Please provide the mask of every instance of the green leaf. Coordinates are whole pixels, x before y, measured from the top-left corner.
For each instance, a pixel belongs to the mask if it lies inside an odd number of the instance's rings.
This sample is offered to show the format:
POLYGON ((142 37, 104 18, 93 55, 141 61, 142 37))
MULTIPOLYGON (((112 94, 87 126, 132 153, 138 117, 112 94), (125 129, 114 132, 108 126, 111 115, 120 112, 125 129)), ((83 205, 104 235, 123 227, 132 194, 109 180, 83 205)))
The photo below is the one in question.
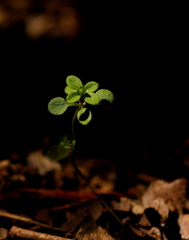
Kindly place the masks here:
POLYGON ((68 157, 69 153, 70 155, 70 150, 68 149, 63 148, 61 145, 57 145, 53 146, 50 148, 49 149, 47 152, 46 156, 52 160, 58 161, 67 157, 68 157))
POLYGON ((73 75, 71 75, 67 77, 66 80, 67 85, 72 89, 77 90, 82 84, 81 80, 77 77, 73 75))
POLYGON ((61 137, 60 142, 60 144, 63 148, 67 140, 67 135, 63 135, 65 136, 61 137))
POLYGON ((78 111, 77 116, 77 118, 79 122, 83 125, 87 125, 91 120, 92 119, 92 115, 91 111, 86 108, 82 108, 78 111))
POLYGON ((84 86, 82 85, 78 87, 80 88, 77 89, 77 91, 81 96, 84 92, 84 86))
POLYGON ((87 93, 86 95, 85 93, 84 99, 86 102, 92 105, 96 105, 100 103, 100 99, 98 95, 95 93, 87 93))
POLYGON ((78 103, 71 103, 67 102, 68 107, 73 106, 78 106, 78 103))
POLYGON ((85 92, 89 93, 90 92, 95 92, 98 88, 99 84, 93 81, 89 82, 85 85, 85 92))
POLYGON ((99 96, 100 100, 100 104, 112 103, 114 101, 114 97, 113 93, 109 90, 105 89, 101 89, 99 90, 95 93, 99 96))
POLYGON ((66 86, 64 90, 65 93, 68 94, 77 90, 72 89, 68 86, 66 86))
POLYGON ((73 148, 75 146, 76 140, 71 141, 73 140, 67 140, 67 135, 64 135, 60 140, 60 144, 63 148, 68 149, 69 148, 73 148))
POLYGON ((67 101, 71 103, 73 103, 77 101, 81 98, 81 95, 77 92, 74 91, 74 92, 69 93, 66 98, 67 101))
POLYGON ((52 99, 48 104, 48 109, 50 112, 51 113, 55 115, 59 115, 63 114, 66 110, 68 106, 65 99, 61 97, 56 97, 52 99))
POLYGON ((73 148, 75 146, 76 140, 71 141, 73 140, 69 140, 65 143, 64 148, 66 149, 73 148))

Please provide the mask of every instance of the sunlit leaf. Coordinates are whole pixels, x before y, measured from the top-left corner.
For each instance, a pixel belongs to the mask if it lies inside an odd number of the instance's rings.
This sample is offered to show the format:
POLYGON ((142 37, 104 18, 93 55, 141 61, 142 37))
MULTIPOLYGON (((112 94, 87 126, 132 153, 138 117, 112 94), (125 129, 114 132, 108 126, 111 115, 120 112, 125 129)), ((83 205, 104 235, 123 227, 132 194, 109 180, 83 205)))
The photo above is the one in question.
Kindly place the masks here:
POLYGON ((77 101, 81 98, 81 95, 77 92, 73 91, 75 92, 70 92, 72 93, 68 94, 66 98, 67 102, 73 103, 77 101))
POLYGON ((48 109, 50 112, 51 113, 55 115, 59 115, 63 114, 66 110, 68 106, 65 99, 61 97, 56 97, 52 99, 48 104, 48 109))
POLYGON ((87 125, 91 120, 92 119, 92 115, 91 111, 86 108, 82 108, 78 111, 77 116, 77 118, 79 122, 83 125, 87 125))
POLYGON ((93 81, 89 82, 85 85, 85 92, 89 93, 90 92, 95 92, 98 88, 99 84, 93 81))
POLYGON ((65 93, 68 94, 72 92, 77 91, 73 89, 68 86, 66 86, 64 90, 65 93))
POLYGON ((109 90, 105 89, 101 89, 99 90, 95 93, 99 96, 100 100, 100 104, 111 103, 114 101, 114 97, 113 93, 109 90))
POLYGON ((83 85, 82 84, 81 80, 77 77, 73 75, 71 75, 67 77, 66 80, 67 85, 72 89, 73 89, 77 90, 79 86, 83 85))
POLYGON ((96 105, 99 104, 100 100, 99 96, 95 93, 86 93, 84 97, 84 100, 88 103, 92 105, 96 105))

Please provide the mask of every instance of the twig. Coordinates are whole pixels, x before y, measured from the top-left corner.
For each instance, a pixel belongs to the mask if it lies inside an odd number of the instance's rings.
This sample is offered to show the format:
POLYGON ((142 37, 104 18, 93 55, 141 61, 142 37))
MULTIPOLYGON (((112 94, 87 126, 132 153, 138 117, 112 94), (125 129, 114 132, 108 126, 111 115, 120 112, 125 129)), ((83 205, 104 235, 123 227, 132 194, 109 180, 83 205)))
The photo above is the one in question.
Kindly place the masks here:
POLYGON ((0 210, 0 217, 4 217, 20 221, 25 222, 31 224, 37 225, 44 228, 55 230, 55 231, 68 232, 68 229, 65 229, 53 227, 47 224, 42 223, 37 221, 35 221, 30 218, 25 217, 9 213, 5 212, 1 212, 0 210))
POLYGON ((9 232, 9 235, 14 238, 21 238, 33 240, 71 240, 67 238, 66 238, 53 235, 46 234, 44 233, 36 232, 31 230, 27 230, 22 228, 20 228, 16 226, 12 226, 9 232))
MULTIPOLYGON (((35 188, 23 187, 19 187, 14 191, 3 194, 0 195, 0 201, 5 200, 9 198, 13 199, 22 198, 24 193, 24 198, 31 198, 29 199, 35 198, 43 200, 46 198, 51 198, 51 199, 55 198, 61 200, 68 201, 82 201, 96 198, 96 195, 92 192, 86 189, 82 190, 69 190, 55 189, 35 188)), ((131 195, 126 193, 113 192, 109 192, 98 190, 97 189, 97 193, 100 195, 105 195, 121 197, 128 197, 131 195)))
MULTIPOLYGON (((0 195, 0 200, 4 200, 8 198, 14 199, 15 198, 22 198, 22 194, 24 194, 24 197, 27 198, 27 197, 31 199, 31 198, 35 198, 42 199, 42 200, 46 198, 55 198, 61 200, 67 201, 68 200, 77 201, 85 199, 91 199, 95 198, 95 195, 89 191, 87 190, 73 191, 58 189, 54 189, 34 188, 30 188, 24 187, 26 188, 19 188, 15 191, 3 194, 0 195)), ((99 193, 101 194, 105 194, 107 193, 101 192, 99 193)), ((111 194, 114 195, 114 193, 111 194)))

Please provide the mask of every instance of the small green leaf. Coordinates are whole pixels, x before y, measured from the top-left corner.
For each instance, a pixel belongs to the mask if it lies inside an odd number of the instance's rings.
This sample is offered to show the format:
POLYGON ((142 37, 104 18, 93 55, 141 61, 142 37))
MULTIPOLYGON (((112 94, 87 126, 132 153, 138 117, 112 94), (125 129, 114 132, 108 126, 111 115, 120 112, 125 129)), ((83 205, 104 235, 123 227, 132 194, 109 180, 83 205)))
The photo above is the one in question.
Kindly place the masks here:
POLYGON ((68 149, 63 148, 61 145, 57 145, 53 146, 50 148, 49 149, 47 152, 46 156, 52 160, 58 161, 67 157, 68 157, 69 153, 70 155, 70 150, 68 149))
POLYGON ((67 135, 63 135, 65 136, 61 137, 60 142, 60 144, 63 148, 67 140, 67 135))
POLYGON ((77 92, 74 91, 74 92, 69 93, 66 98, 67 101, 71 103, 73 103, 77 101, 81 98, 81 95, 77 92))
POLYGON ((89 82, 85 85, 85 92, 89 93, 90 92, 95 92, 98 88, 99 84, 93 81, 89 82))
POLYGON ((90 122, 92 118, 92 115, 91 111, 86 108, 82 108, 78 111, 77 116, 78 120, 82 125, 86 125, 90 122))
POLYGON ((64 98, 60 97, 56 97, 52 99, 48 104, 48 109, 50 112, 51 113, 55 115, 59 115, 63 114, 66 110, 68 106, 64 98))
POLYGON ((66 80, 67 85, 72 89, 77 90, 82 84, 81 80, 77 77, 73 75, 71 75, 67 77, 66 80))
POLYGON ((77 90, 72 89, 68 86, 66 86, 64 90, 65 93, 68 94, 77 90))
POLYGON ((101 89, 99 90, 95 93, 99 96, 100 100, 100 104, 112 103, 114 101, 114 97, 113 93, 109 90, 105 89, 101 89))
POLYGON ((84 92, 84 86, 82 85, 78 87, 80 88, 77 89, 77 91, 81 96, 84 92))
POLYGON ((95 93, 86 93, 84 97, 84 100, 88 103, 92 105, 96 105, 100 103, 100 99, 98 95, 95 93))
POLYGON ((69 140, 65 143, 64 148, 66 149, 73 148, 75 146, 76 140, 71 141, 73 140, 69 140))

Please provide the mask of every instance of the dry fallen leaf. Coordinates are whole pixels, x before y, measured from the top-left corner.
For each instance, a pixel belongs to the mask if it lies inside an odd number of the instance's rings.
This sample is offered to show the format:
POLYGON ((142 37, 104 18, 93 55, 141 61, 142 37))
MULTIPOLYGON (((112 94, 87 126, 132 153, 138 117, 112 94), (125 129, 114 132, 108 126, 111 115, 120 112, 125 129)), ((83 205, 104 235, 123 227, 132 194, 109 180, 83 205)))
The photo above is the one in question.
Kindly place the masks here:
POLYGON ((74 233, 76 230, 88 215, 90 215, 93 220, 96 221, 100 216, 102 212, 103 207, 102 206, 101 202, 97 200, 98 201, 91 203, 87 203, 89 204, 82 206, 79 210, 78 208, 77 212, 72 214, 67 221, 63 223, 61 227, 64 229, 70 229, 69 231, 70 233, 74 233))
POLYGON ((7 238, 8 234, 8 230, 4 228, 0 228, 0 240, 8 239, 7 238))
POLYGON ((160 197, 158 197, 158 198, 154 200, 151 207, 155 209, 159 214, 161 216, 161 220, 164 222, 168 219, 169 215, 169 209, 167 205, 165 203, 164 199, 160 197))
POLYGON ((168 206, 171 211, 177 210, 179 214, 181 214, 184 207, 184 205, 186 198, 186 194, 187 180, 184 178, 180 178, 170 182, 170 183, 163 180, 157 180, 152 182, 144 193, 142 197, 142 201, 144 208, 147 208, 152 206, 153 201, 159 197, 163 198, 165 202, 168 206))
POLYGON ((169 211, 168 207, 165 203, 163 198, 157 197, 159 198, 155 199, 151 205, 151 207, 146 208, 143 215, 142 216, 138 224, 144 227, 155 226, 160 228, 165 226, 166 224, 166 220, 168 219, 169 215, 169 211))
POLYGON ((143 213, 144 212, 144 208, 139 200, 137 199, 134 200, 126 197, 120 197, 119 201, 114 200, 113 199, 111 204, 112 204, 114 210, 124 211, 127 212, 131 211, 135 214, 138 215, 143 213))
POLYGON ((35 169, 40 176, 44 176, 49 172, 57 170, 61 171, 61 167, 60 163, 51 161, 43 155, 43 152, 40 148, 39 150, 31 152, 27 155, 27 163, 29 167, 35 169))
POLYGON ((178 220, 178 223, 180 227, 180 232, 182 239, 188 240, 189 238, 189 214, 183 214, 182 216, 181 214, 178 220))
MULTIPOLYGON (((179 237, 175 235, 178 231, 176 225, 177 227, 177 217, 174 223, 174 219, 170 217, 170 212, 176 211, 181 217, 186 199, 186 194, 187 180, 183 177, 169 183, 162 180, 156 180, 151 183, 142 196, 142 202, 145 209, 144 213, 141 217, 139 222, 136 224, 136 228, 133 227, 133 230, 137 235, 142 236, 145 234, 158 240, 164 240, 169 239, 169 236, 174 232, 173 236, 179 237), (169 226, 170 218, 172 219, 171 226, 175 229, 170 230, 169 226), (168 230, 165 228, 167 226, 168 230)), ((186 223, 180 218, 180 223, 182 226, 181 233, 185 236, 189 235, 189 231, 187 232, 189 225, 186 228, 186 223)))
POLYGON ((91 215, 88 215, 84 220, 82 223, 80 228, 76 234, 73 239, 76 240, 114 240, 107 231, 107 230, 102 228, 102 227, 96 225, 96 221, 94 219, 91 215))

